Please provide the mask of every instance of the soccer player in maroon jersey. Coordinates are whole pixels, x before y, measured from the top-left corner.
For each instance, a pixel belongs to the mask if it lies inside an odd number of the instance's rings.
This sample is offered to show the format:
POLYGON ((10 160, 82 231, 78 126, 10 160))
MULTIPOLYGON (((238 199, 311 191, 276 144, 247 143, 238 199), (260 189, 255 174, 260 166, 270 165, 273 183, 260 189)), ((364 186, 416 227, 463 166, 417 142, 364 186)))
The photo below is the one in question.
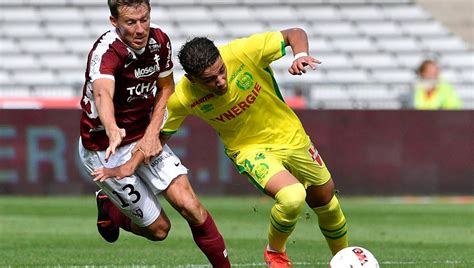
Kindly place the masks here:
POLYGON ((189 223, 195 241, 214 267, 230 267, 224 241, 211 216, 196 197, 186 176, 187 170, 167 145, 162 146, 159 139, 160 129, 166 119, 166 102, 174 90, 171 55, 171 45, 168 36, 158 28, 150 24, 150 7, 149 0, 107 0, 111 13, 110 20, 114 28, 101 36, 94 44, 89 54, 81 103, 83 111, 80 126, 79 155, 89 174, 102 167, 114 167, 124 163, 135 153, 143 154, 146 160, 132 175, 122 179, 95 180, 100 189, 97 193, 98 219, 97 225, 99 233, 107 242, 115 242, 119 235, 119 228, 155 241, 165 239, 170 229, 170 221, 160 204, 156 194, 162 194, 167 200, 189 223))

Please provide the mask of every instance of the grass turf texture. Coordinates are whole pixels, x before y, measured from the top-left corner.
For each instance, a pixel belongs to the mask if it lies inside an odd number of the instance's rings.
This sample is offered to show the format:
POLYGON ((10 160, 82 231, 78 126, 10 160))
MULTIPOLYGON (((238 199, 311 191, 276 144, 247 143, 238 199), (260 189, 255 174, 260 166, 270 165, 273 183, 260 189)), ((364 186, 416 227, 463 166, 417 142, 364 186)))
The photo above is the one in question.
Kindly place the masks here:
MULTIPOLYGON (((95 224, 96 216, 95 199, 93 195, 86 197, 0 197, 0 266, 22 267, 27 266, 122 266, 187 267, 206 266, 207 261, 194 243, 187 224, 163 199, 164 208, 172 222, 171 232, 166 240, 161 242, 152 242, 121 230, 120 238, 116 243, 108 244, 97 233, 95 224)), ((474 207, 472 203, 458 204, 443 202, 430 202, 426 204, 407 204, 392 198, 351 198, 339 197, 349 223, 351 245, 359 245, 372 251, 383 267, 474 267, 474 207)), ((267 234, 268 214, 273 201, 267 198, 211 197, 201 197, 202 201, 211 212, 226 241, 227 248, 234 267, 264 267, 262 257, 267 234)), ((287 252, 297 267, 326 267, 331 255, 317 227, 317 218, 307 207, 301 215, 295 231, 289 239, 287 252)))

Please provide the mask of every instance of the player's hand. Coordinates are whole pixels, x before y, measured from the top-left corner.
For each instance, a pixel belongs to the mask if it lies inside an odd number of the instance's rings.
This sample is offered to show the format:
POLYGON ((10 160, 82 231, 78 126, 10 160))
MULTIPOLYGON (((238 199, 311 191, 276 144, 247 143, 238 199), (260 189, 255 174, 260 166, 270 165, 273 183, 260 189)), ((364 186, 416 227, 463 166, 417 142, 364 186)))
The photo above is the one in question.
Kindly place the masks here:
POLYGON ((151 158, 160 154, 161 154, 162 150, 163 150, 162 145, 159 138, 159 135, 149 135, 145 134, 142 138, 136 145, 132 152, 134 153, 139 150, 143 153, 145 158, 143 162, 148 165, 150 161, 151 158))
POLYGON ((110 130, 106 132, 109 140, 109 145, 106 150, 105 159, 106 163, 107 162, 110 156, 115 153, 116 149, 121 143, 123 139, 126 135, 126 133, 125 129, 116 127, 118 128, 110 130))
POLYGON ((314 70, 315 70, 318 64, 322 64, 320 63, 322 62, 310 56, 304 56, 298 58, 294 60, 292 64, 288 70, 290 74, 295 75, 301 75, 307 71, 306 68, 310 68, 314 70))
POLYGON ((125 164, 120 166, 112 168, 106 168, 102 167, 97 169, 90 173, 93 177, 94 175, 94 181, 98 181, 102 182, 110 178, 114 178, 118 180, 119 180, 132 175, 134 171, 131 169, 130 165, 125 164))

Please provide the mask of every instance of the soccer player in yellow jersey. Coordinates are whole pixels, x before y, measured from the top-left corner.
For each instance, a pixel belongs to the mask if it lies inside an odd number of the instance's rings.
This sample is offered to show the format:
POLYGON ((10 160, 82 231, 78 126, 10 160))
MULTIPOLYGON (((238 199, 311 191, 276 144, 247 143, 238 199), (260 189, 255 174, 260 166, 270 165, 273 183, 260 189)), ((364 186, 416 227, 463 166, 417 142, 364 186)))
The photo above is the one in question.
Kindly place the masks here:
MULTIPOLYGON (((217 49, 210 39, 200 37, 194 38, 183 45, 178 56, 186 74, 176 87, 175 92, 170 98, 168 104, 169 117, 161 132, 165 139, 177 131, 188 114, 200 117, 217 131, 226 149, 226 153, 241 173, 246 175, 261 191, 275 199, 275 203, 271 210, 267 244, 264 251, 264 258, 269 267, 291 267, 291 263, 285 252, 285 245, 289 236, 294 229, 299 215, 305 203, 317 214, 320 228, 333 254, 348 246, 348 240, 346 220, 334 192, 334 183, 324 162, 305 131, 300 121, 295 114, 284 102, 269 64, 285 55, 285 47, 291 46, 295 59, 287 71, 294 75, 300 75, 306 72, 306 67, 316 68, 319 61, 308 55, 308 42, 306 33, 302 29, 294 28, 281 31, 256 34, 246 38, 237 39, 217 49)), ((124 170, 133 170, 143 159, 143 155, 136 153, 133 158, 120 169, 100 171, 98 176, 105 178, 109 176, 123 176, 124 170)))

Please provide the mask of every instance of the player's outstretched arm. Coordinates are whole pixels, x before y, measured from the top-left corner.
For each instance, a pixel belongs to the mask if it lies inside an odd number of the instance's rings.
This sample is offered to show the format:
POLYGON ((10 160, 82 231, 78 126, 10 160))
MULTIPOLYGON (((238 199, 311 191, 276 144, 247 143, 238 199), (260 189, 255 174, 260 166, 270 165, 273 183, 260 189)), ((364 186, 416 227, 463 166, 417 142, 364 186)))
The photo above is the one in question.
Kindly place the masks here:
POLYGON ((98 181, 102 182, 110 178, 114 178, 119 180, 125 177, 131 176, 135 171, 138 166, 144 161, 145 157, 143 152, 140 148, 133 153, 133 154, 130 160, 123 164, 119 166, 112 168, 104 168, 106 167, 99 168, 90 173, 94 177, 94 181, 98 181))
POLYGON ((115 81, 108 79, 98 79, 93 82, 93 92, 100 120, 105 129, 107 136, 109 140, 109 145, 106 151, 105 160, 108 161, 110 155, 114 154, 116 149, 121 143, 126 134, 124 129, 117 126, 114 114, 114 108, 113 99, 115 87, 115 81))
MULTIPOLYGON (((119 180, 125 177, 130 176, 135 172, 137 168, 145 159, 145 154, 140 147, 135 147, 132 157, 125 163, 119 166, 112 168, 99 168, 90 173, 94 177, 94 181, 98 181, 102 182, 110 178, 114 177, 119 180)), ((161 144, 166 144, 169 139, 172 135, 160 135, 160 140, 161 144)))
POLYGON ((137 143, 137 147, 142 149, 142 151, 145 155, 145 164, 148 164, 151 157, 155 156, 160 154, 162 150, 162 143, 160 143, 159 137, 161 126, 164 120, 164 116, 166 105, 170 96, 173 94, 175 85, 174 82, 173 75, 172 72, 169 76, 157 79, 157 86, 159 90, 156 97, 151 119, 150 123, 147 127, 144 135, 141 140, 137 143))
POLYGON ((291 46, 295 59, 291 65, 288 70, 290 74, 295 75, 301 75, 302 73, 306 73, 305 67, 308 66, 315 70, 317 65, 321 63, 320 61, 308 55, 309 47, 308 40, 306 32, 302 29, 298 28, 289 28, 291 29, 282 30, 281 32, 283 36, 285 42, 285 46, 291 46))

